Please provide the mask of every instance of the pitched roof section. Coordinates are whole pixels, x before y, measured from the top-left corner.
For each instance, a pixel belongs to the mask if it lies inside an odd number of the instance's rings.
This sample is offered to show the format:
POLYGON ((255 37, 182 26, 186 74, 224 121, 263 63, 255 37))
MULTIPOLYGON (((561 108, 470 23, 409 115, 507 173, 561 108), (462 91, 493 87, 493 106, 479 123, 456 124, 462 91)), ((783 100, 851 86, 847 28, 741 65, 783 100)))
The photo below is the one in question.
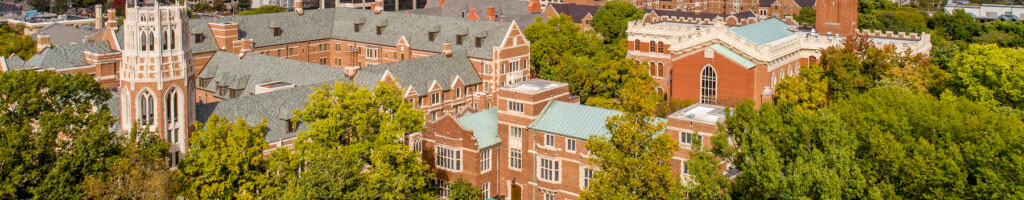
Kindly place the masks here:
POLYGON ((437 7, 437 0, 432 0, 427 8, 410 10, 411 13, 427 15, 461 18, 464 10, 467 14, 472 9, 476 9, 478 15, 481 20, 487 20, 487 7, 495 7, 495 14, 498 15, 497 20, 504 19, 508 22, 515 20, 519 26, 524 28, 533 23, 538 16, 543 16, 538 13, 532 13, 528 12, 527 7, 528 1, 492 0, 447 0, 443 6, 437 7))
POLYGON ((742 66, 747 69, 753 68, 756 64, 735 52, 720 44, 714 44, 708 47, 729 59, 742 66))
POLYGON ((300 122, 296 127, 296 131, 288 132, 285 120, 293 118, 292 111, 302 109, 308 101, 309 96, 313 91, 313 87, 319 86, 300 86, 295 88, 254 95, 246 96, 226 101, 204 104, 200 104, 196 106, 196 120, 205 123, 214 114, 232 121, 236 119, 241 118, 246 121, 249 125, 254 125, 260 123, 263 119, 267 120, 267 131, 264 136, 268 143, 296 137, 298 132, 308 130, 308 124, 300 122))
POLYGON ((573 4, 549 3, 548 6, 552 6, 559 14, 564 14, 572 17, 574 23, 583 23, 582 20, 587 14, 595 15, 600 7, 601 6, 573 4))
POLYGON ((816 3, 816 0, 794 0, 798 5, 799 6, 803 8, 814 7, 816 3))
POLYGON ((464 52, 453 52, 452 57, 447 57, 443 54, 367 67, 359 70, 353 79, 356 84, 370 88, 374 87, 381 79, 386 72, 390 73, 397 81, 403 90, 412 86, 419 95, 427 95, 432 85, 436 81, 443 90, 450 90, 452 82, 459 76, 465 85, 479 84, 481 80, 464 52))
POLYGON ((280 81, 296 85, 300 87, 313 84, 336 81, 349 81, 345 76, 344 70, 328 66, 288 59, 281 58, 255 53, 248 53, 240 59, 238 55, 228 52, 219 51, 214 54, 204 70, 199 75, 197 81, 201 83, 201 79, 211 79, 207 85, 196 84, 198 88, 209 91, 213 91, 215 96, 226 99, 228 94, 218 94, 217 86, 225 86, 232 89, 242 89, 243 93, 238 96, 252 95, 257 84, 280 81))
POLYGON ((606 135, 610 132, 605 127, 607 117, 615 116, 623 113, 620 111, 559 101, 551 101, 533 123, 528 128, 580 139, 587 139, 592 135, 606 135))
POLYGON ((762 7, 769 7, 778 0, 759 0, 759 6, 762 7))
MULTIPOLYGON (((334 18, 334 9, 307 9, 302 16, 294 12, 283 12, 252 15, 237 15, 221 17, 210 17, 193 19, 189 20, 191 49, 193 53, 209 52, 218 50, 217 45, 209 26, 210 22, 220 23, 227 22, 233 22, 239 24, 239 39, 252 39, 254 47, 260 47, 331 38, 331 22, 334 18), (279 36, 274 36, 270 26, 279 26, 283 33, 279 36), (196 44, 192 34, 203 34, 204 40, 196 44)), ((341 10, 355 10, 353 9, 337 9, 341 10)))
POLYGON ((738 27, 729 28, 730 31, 739 35, 759 45, 765 44, 794 34, 788 30, 789 25, 775 18, 770 19, 764 20, 759 22, 738 27))
POLYGON ((15 54, 12 53, 8 58, 3 59, 4 63, 1 63, 4 65, 5 69, 23 69, 25 64, 25 61, 21 58, 15 54))
POLYGON ((50 38, 50 42, 51 46, 69 45, 70 44, 84 43, 87 36, 94 34, 100 31, 99 29, 91 29, 77 28, 59 24, 55 23, 38 30, 36 33, 30 35, 34 40, 40 35, 48 35, 50 38))
POLYGON ((756 17, 755 13, 751 11, 748 11, 731 14, 722 14, 699 12, 691 12, 676 10, 651 10, 649 9, 644 11, 647 13, 654 12, 660 17, 668 17, 689 18, 714 19, 719 17, 726 18, 730 16, 734 16, 740 19, 744 19, 754 17, 756 17))
POLYGON ((473 134, 477 141, 478 150, 500 143, 500 139, 497 134, 497 108, 492 108, 490 109, 475 113, 468 113, 456 119, 457 122, 463 127, 472 130, 473 134))
MULTIPOLYGON (((109 44, 102 42, 92 42, 88 43, 83 43, 58 46, 53 46, 38 54, 29 59, 21 69, 29 69, 33 68, 59 70, 64 69, 86 66, 86 62, 84 58, 83 52, 105 53, 114 51, 109 46, 109 44)), ((10 68, 11 70, 15 70, 14 68, 10 68)))

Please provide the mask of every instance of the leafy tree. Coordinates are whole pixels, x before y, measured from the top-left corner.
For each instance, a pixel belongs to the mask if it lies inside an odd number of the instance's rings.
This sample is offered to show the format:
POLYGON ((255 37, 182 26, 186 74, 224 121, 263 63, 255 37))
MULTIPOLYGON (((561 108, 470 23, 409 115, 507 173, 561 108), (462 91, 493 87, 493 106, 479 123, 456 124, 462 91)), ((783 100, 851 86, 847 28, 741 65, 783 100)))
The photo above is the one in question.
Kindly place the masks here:
POLYGON ((332 86, 316 89, 304 109, 295 111, 295 115, 304 123, 309 123, 310 130, 300 134, 295 151, 275 151, 271 156, 271 184, 265 197, 290 199, 299 198, 326 199, 432 199, 434 194, 433 174, 429 173, 429 165, 420 160, 420 154, 410 150, 409 146, 398 142, 404 134, 422 130, 423 114, 402 99, 400 90, 392 84, 381 83, 372 90, 362 89, 351 83, 337 83, 332 86))
POLYGON ((816 17, 816 12, 814 8, 812 7, 805 7, 800 10, 798 14, 794 16, 794 20, 799 23, 802 24, 806 25, 811 26, 815 25, 816 17))
MULTIPOLYGON (((701 145, 694 145, 690 155, 689 160, 685 161, 687 169, 691 179, 683 181, 688 181, 684 188, 687 199, 696 200, 726 200, 732 198, 729 196, 728 189, 731 184, 730 180, 721 173, 722 167, 719 161, 712 152, 707 150, 701 145)), ((696 139, 693 144, 703 144, 700 139, 696 139)))
POLYGON ((28 36, 22 34, 23 26, 12 26, 5 23, 0 23, 0 56, 6 57, 12 54, 15 54, 26 61, 36 53, 36 43, 28 36))
POLYGON ((0 108, 0 128, 0 164, 0 192, 0 198, 7 199, 81 199, 83 194, 80 185, 86 175, 103 172, 116 160, 119 150, 115 144, 115 134, 109 130, 116 120, 110 116, 110 111, 106 104, 111 97, 110 92, 104 89, 88 75, 59 75, 49 71, 39 71, 26 70, 0 72, 0 108))
POLYGON ((27 0, 27 4, 33 8, 33 9, 41 11, 46 11, 50 10, 50 0, 27 0))
POLYGON ((193 8, 194 12, 205 12, 216 11, 212 5, 206 2, 199 2, 193 8))
POLYGON ((602 168, 596 171, 590 187, 581 194, 581 199, 677 199, 683 197, 681 181, 678 176, 667 163, 672 163, 672 154, 680 148, 669 134, 664 134, 664 122, 659 122, 653 115, 653 106, 648 102, 643 101, 644 97, 631 94, 623 99, 630 111, 623 114, 607 118, 606 127, 611 134, 600 136, 591 136, 586 144, 588 149, 594 154, 590 162, 602 168))
POLYGON ((932 29, 934 34, 933 38, 943 38, 947 40, 961 40, 965 41, 970 39, 979 33, 981 29, 980 23, 976 22, 974 18, 962 10, 958 9, 951 14, 946 12, 938 12, 934 14, 934 17, 930 18, 928 22, 928 27, 932 29))
POLYGON ((213 115, 205 124, 196 124, 195 131, 189 139, 189 155, 180 163, 178 172, 182 175, 181 183, 183 195, 195 199, 251 199, 256 198, 257 192, 262 188, 266 180, 267 161, 263 159, 263 150, 267 148, 264 136, 266 125, 262 122, 252 127, 240 118, 232 122, 225 118, 213 115))
POLYGON ((168 154, 167 149, 171 146, 156 135, 139 128, 136 128, 118 140, 122 149, 120 157, 111 164, 109 172, 88 175, 83 184, 86 198, 95 199, 167 199, 171 197, 174 184, 172 180, 173 173, 168 169, 165 158, 168 154))
POLYGON ((472 200, 481 199, 483 193, 479 189, 475 188, 472 184, 464 180, 461 179, 454 182, 449 186, 450 188, 447 198, 453 200, 472 200))
POLYGON ((616 0, 609 1, 599 8, 592 21, 592 27, 605 39, 605 43, 612 43, 626 38, 626 34, 625 32, 628 26, 628 22, 640 19, 643 17, 644 13, 642 10, 638 9, 632 3, 616 0))
POLYGON ((901 10, 883 10, 870 14, 862 14, 858 16, 858 28, 890 31, 918 33, 923 32, 927 30, 927 15, 911 10, 901 10))
POLYGON ((238 15, 251 15, 260 14, 271 13, 284 12, 286 8, 279 6, 270 5, 266 5, 255 9, 247 10, 238 13, 238 15))
POLYGON ((775 99, 781 101, 791 101, 798 104, 794 106, 798 109, 816 109, 826 106, 829 100, 828 91, 829 93, 829 83, 825 76, 825 68, 813 64, 801 67, 800 75, 792 78, 784 79, 779 84, 777 89, 775 99))
POLYGON ((1014 153, 1024 150, 1024 123, 1011 116, 992 111, 989 107, 949 95, 943 95, 942 99, 904 88, 887 86, 872 89, 835 102, 827 109, 805 111, 793 108, 794 104, 783 102, 764 104, 756 110, 752 103, 741 104, 726 121, 721 131, 734 141, 736 145, 717 145, 715 152, 731 152, 718 154, 729 160, 741 171, 730 191, 733 198, 750 199, 933 199, 953 196, 970 199, 985 198, 1009 198, 1022 195, 1024 175, 1015 172, 1024 168, 1024 156, 1014 153))
POLYGON ((1024 69, 1020 68, 1020 63, 1024 62, 1024 49, 1014 48, 1003 48, 992 45, 976 45, 972 44, 963 49, 951 62, 949 69, 951 74, 950 83, 951 90, 970 99, 982 102, 988 105, 1004 105, 1024 110, 1024 69))
POLYGON ((565 75, 563 64, 566 60, 575 57, 596 54, 599 49, 595 48, 600 46, 599 38, 590 32, 581 32, 579 26, 572 22, 572 17, 563 14, 551 17, 546 20, 538 17, 536 23, 531 24, 524 30, 524 34, 531 43, 531 58, 530 62, 532 67, 531 71, 533 75, 546 79, 550 79, 565 75))

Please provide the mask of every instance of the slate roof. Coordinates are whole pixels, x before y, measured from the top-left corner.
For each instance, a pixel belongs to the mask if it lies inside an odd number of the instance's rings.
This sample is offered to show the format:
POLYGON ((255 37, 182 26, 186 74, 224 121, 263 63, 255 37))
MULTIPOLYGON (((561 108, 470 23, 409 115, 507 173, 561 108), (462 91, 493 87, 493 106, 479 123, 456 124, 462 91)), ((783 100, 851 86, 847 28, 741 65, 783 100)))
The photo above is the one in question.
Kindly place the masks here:
POLYGON ((715 51, 738 64, 742 66, 746 69, 749 69, 755 66, 756 64, 733 51, 720 44, 714 44, 708 47, 715 51))
POLYGON ((427 8, 410 10, 411 13, 428 15, 461 18, 463 11, 467 12, 475 8, 480 20, 487 20, 486 12, 488 7, 494 7, 496 16, 498 14, 497 20, 503 19, 507 22, 514 21, 523 29, 534 22, 536 18, 543 16, 539 13, 532 13, 528 12, 527 7, 528 1, 500 0, 446 0, 444 7, 437 7, 437 0, 432 0, 427 8))
MULTIPOLYGON (((535 130, 586 140, 592 135, 603 135, 607 136, 610 132, 605 128, 607 118, 613 116, 622 114, 624 112, 591 106, 565 102, 555 100, 550 102, 538 116, 534 122, 530 124, 529 128, 535 130)), ((665 122, 664 118, 657 118, 657 122, 665 122)))
POLYGON ((816 0, 794 0, 800 7, 805 8, 810 7, 814 7, 816 3, 816 0))
POLYGON ((353 82, 359 85, 370 88, 374 87, 387 71, 397 80, 403 91, 408 87, 412 87, 420 96, 428 94, 430 88, 435 81, 444 90, 450 90, 453 81, 457 77, 461 78, 465 85, 478 84, 481 80, 466 55, 466 53, 460 52, 454 52, 451 57, 446 57, 442 54, 409 60, 390 63, 367 67, 360 69, 354 77, 353 82))
POLYGON ((86 37, 94 34, 101 31, 97 29, 93 29, 77 28, 56 23, 53 23, 39 30, 35 33, 30 35, 34 40, 40 35, 48 35, 50 39, 51 46, 69 45, 75 43, 85 43, 86 37))
MULTIPOLYGON (((88 43, 83 43, 49 47, 43 52, 36 55, 29 59, 21 69, 29 69, 34 68, 58 70, 86 66, 86 64, 83 53, 87 51, 99 53, 112 52, 108 44, 103 42, 92 42, 88 43)), ((11 68, 9 69, 13 70, 16 68, 11 68)))
POLYGON ((747 18, 756 17, 755 13, 751 11, 740 12, 733 14, 722 14, 699 12, 691 12, 676 10, 644 10, 648 13, 653 11, 659 16, 663 16, 683 18, 693 18, 710 19, 714 19, 720 17, 725 18, 729 16, 734 16, 739 19, 743 19, 747 18))
POLYGON ((214 92, 215 96, 227 99, 227 94, 218 94, 217 86, 225 86, 232 89, 240 89, 244 90, 238 97, 252 95, 257 84, 281 81, 296 85, 300 87, 313 84, 334 81, 349 81, 345 76, 344 70, 328 66, 254 53, 248 53, 240 59, 238 55, 228 52, 218 51, 212 57, 204 69, 197 77, 197 88, 214 92), (210 79, 209 83, 205 85, 200 84, 203 79, 210 79))
POLYGON ((788 30, 789 25, 775 18, 771 18, 759 22, 742 26, 729 28, 729 30, 759 45, 765 44, 788 36, 794 33, 788 30))
POLYGON ((236 119, 241 118, 247 122, 250 126, 255 125, 266 119, 267 131, 264 136, 267 143, 276 142, 284 139, 296 137, 298 132, 308 130, 309 128, 308 124, 299 122, 296 131, 290 132, 286 131, 287 125, 285 120, 293 118, 293 111, 304 108, 309 96, 313 92, 313 88, 318 86, 307 85, 289 89, 254 95, 245 96, 229 100, 205 104, 200 104, 196 106, 196 121, 206 123, 210 118, 214 114, 232 121, 236 119))
POLYGON ((508 31, 511 22, 494 22, 483 20, 471 20, 458 18, 390 12, 375 13, 369 10, 341 8, 306 10, 301 16, 294 12, 286 12, 251 15, 192 19, 189 23, 191 34, 201 34, 205 39, 199 43, 195 43, 194 39, 190 39, 192 52, 197 53, 210 52, 218 50, 212 34, 209 29, 209 22, 221 23, 232 22, 239 24, 239 39, 253 39, 254 47, 258 47, 330 38, 384 45, 394 45, 404 36, 412 49, 439 52, 443 43, 452 43, 455 50, 466 50, 471 57, 489 59, 493 57, 492 47, 500 45, 504 36, 508 31), (455 45, 456 34, 465 34, 464 45, 455 45), (439 30, 434 41, 428 41, 428 32, 434 29, 439 30), (274 36, 271 26, 281 27, 282 35, 274 36), (479 48, 473 45, 475 37, 483 37, 482 44, 479 48), (385 25, 381 35, 377 35, 375 30, 377 25, 385 25), (356 22, 364 23, 358 32, 353 31, 356 22))
POLYGON ((776 2, 778 0, 759 0, 759 6, 762 7, 770 7, 771 5, 772 4, 776 2))
POLYGON ((553 3, 549 3, 548 6, 552 6, 559 14, 564 14, 572 17, 574 23, 582 23, 582 20, 588 13, 595 16, 600 6, 589 5, 575 4, 567 4, 553 3))
POLYGON ((2 64, 9 69, 23 69, 25 64, 25 61, 14 53, 13 53, 8 57, 3 59, 4 63, 2 64))
POLYGON ((457 122, 463 127, 473 131, 473 136, 476 137, 478 150, 500 143, 500 139, 497 135, 497 108, 493 108, 475 113, 468 113, 456 119, 457 122))

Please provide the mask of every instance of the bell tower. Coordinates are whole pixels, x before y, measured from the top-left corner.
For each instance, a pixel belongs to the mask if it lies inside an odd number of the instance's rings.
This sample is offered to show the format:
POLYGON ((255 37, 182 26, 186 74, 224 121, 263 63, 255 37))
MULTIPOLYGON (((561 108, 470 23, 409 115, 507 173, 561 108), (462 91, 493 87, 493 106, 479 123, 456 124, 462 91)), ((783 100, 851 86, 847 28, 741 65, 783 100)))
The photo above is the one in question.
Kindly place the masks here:
POLYGON ((130 132, 133 126, 137 126, 157 134, 171 145, 168 162, 172 166, 176 166, 178 161, 187 152, 187 141, 191 131, 190 124, 194 121, 195 97, 193 63, 188 41, 184 40, 189 32, 188 18, 185 7, 180 5, 161 5, 157 3, 150 6, 130 3, 126 6, 123 30, 122 60, 119 72, 121 116, 120 114, 121 130, 130 132))

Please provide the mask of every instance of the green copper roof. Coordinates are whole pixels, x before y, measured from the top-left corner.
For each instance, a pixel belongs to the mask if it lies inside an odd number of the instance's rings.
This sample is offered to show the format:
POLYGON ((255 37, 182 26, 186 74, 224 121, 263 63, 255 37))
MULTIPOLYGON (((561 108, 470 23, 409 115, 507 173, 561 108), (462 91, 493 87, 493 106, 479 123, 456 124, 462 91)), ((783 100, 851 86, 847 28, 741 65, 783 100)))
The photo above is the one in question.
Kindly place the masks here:
POLYGON ((715 44, 708 47, 729 59, 742 66, 747 69, 753 68, 756 64, 740 55, 724 46, 719 44, 715 44))
POLYGON ((782 38, 794 34, 788 30, 789 25, 775 18, 770 19, 752 24, 738 27, 729 28, 729 30, 759 45, 765 44, 782 38))
POLYGON ((490 109, 475 113, 468 113, 456 119, 457 122, 462 126, 473 131, 474 136, 477 140, 478 149, 482 149, 499 143, 500 141, 497 135, 497 109, 495 108, 490 109))
POLYGON ((532 129, 579 139, 587 139, 592 135, 605 135, 609 133, 605 126, 607 117, 623 114, 621 111, 607 109, 579 104, 556 101, 552 101, 547 105, 539 116, 529 127, 532 129))

